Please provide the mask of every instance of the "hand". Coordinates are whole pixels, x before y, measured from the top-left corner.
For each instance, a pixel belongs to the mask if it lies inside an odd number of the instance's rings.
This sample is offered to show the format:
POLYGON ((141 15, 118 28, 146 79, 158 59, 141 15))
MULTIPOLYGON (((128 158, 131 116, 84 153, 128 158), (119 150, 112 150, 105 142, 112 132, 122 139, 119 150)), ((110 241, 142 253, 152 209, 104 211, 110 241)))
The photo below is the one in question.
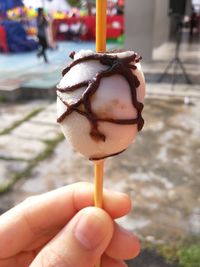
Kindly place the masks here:
POLYGON ((139 243, 136 237, 119 226, 112 220, 125 215, 130 211, 131 205, 129 197, 123 193, 111 192, 105 189, 104 193, 103 210, 93 207, 93 186, 88 183, 76 183, 38 196, 34 196, 29 198, 9 211, 0 216, 0 267, 94 267, 101 256, 101 267, 118 267, 127 266, 122 260, 133 258, 139 253, 140 247, 139 243))

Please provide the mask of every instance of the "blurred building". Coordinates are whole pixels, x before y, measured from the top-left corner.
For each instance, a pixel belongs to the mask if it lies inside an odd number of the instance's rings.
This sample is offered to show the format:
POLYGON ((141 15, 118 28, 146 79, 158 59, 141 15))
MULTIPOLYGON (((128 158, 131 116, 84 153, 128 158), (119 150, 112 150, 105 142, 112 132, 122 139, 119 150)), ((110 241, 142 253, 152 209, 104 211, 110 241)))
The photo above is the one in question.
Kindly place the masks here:
POLYGON ((148 61, 152 59, 152 55, 153 49, 161 45, 169 40, 171 33, 173 36, 176 26, 177 17, 185 14, 185 12, 190 13, 191 7, 191 1, 189 0, 126 0, 125 9, 126 18, 125 29, 126 34, 125 45, 126 49, 133 49, 143 56, 144 61, 148 61))

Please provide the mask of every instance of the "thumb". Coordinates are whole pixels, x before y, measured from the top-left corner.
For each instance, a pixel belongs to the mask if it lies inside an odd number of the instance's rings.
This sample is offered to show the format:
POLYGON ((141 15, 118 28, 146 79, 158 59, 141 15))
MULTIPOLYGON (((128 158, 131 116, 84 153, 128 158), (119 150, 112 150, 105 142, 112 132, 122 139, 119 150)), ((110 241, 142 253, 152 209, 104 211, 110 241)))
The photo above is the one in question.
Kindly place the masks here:
POLYGON ((54 239, 49 242, 40 252, 32 263, 30 267, 54 266, 65 267, 92 267, 96 264, 107 247, 112 237, 113 233, 113 223, 111 219, 107 213, 101 209, 92 207, 87 208, 83 209, 75 215, 67 225, 56 235, 54 239))

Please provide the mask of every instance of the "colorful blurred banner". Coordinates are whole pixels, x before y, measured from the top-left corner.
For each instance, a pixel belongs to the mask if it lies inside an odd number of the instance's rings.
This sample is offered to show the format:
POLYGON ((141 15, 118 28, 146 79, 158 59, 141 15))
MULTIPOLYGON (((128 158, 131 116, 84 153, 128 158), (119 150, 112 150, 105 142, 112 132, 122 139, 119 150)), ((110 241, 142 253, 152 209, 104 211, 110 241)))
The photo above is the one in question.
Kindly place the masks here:
POLYGON ((46 9, 44 10, 53 11, 66 11, 71 9, 71 7, 67 2, 66 0, 50 0, 52 1, 46 0, 23 0, 24 5, 28 7, 38 8, 39 7, 43 7, 46 9))
POLYGON ((12 8, 23 6, 23 4, 22 0, 0 0, 0 10, 1 12, 5 12, 10 9, 14 9, 12 8))

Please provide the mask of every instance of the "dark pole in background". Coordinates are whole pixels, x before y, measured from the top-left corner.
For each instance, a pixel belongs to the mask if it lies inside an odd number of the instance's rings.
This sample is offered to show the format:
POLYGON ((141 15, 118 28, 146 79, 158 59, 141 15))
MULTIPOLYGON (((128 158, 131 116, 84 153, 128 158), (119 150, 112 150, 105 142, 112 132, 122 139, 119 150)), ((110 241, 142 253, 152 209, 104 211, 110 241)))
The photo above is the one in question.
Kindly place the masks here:
POLYGON ((180 68, 185 79, 188 84, 192 84, 192 82, 187 73, 183 63, 182 62, 179 56, 180 46, 181 44, 182 34, 183 20, 185 13, 186 4, 187 0, 170 0, 169 9, 169 15, 175 20, 176 24, 176 31, 175 29, 176 37, 176 44, 175 53, 174 57, 170 60, 163 73, 163 74, 159 77, 158 82, 164 81, 163 80, 166 76, 171 67, 172 68, 173 68, 171 83, 172 83, 172 88, 173 90, 176 80, 177 74, 177 70, 178 66, 180 68))

